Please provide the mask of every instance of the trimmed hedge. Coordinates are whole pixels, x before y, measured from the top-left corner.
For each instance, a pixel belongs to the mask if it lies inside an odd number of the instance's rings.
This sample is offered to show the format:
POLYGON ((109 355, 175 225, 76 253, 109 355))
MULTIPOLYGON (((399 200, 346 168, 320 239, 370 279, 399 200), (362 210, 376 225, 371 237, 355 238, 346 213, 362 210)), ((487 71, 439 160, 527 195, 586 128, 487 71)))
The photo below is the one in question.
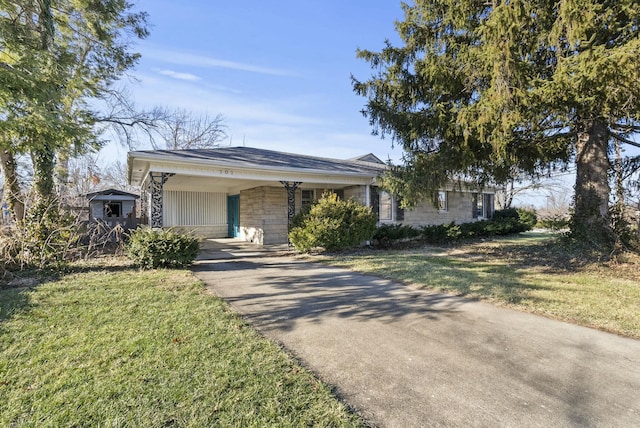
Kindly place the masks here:
POLYGON ((532 229, 537 221, 535 211, 522 209, 508 209, 496 211, 493 219, 461 224, 452 223, 448 224, 424 226, 419 229, 406 225, 381 225, 374 236, 381 247, 387 247, 394 241, 419 236, 428 243, 439 244, 455 242, 460 240, 513 234, 527 231, 532 229))
POLYGON ((420 230, 416 229, 409 225, 395 224, 382 224, 377 229, 372 239, 381 247, 387 247, 394 241, 414 238, 421 235, 420 230))
POLYGON ((148 227, 142 227, 133 231, 130 235, 126 250, 133 263, 143 269, 148 269, 164 267, 171 268, 181 268, 189 265, 194 261, 198 254, 199 250, 199 242, 197 238, 191 235, 179 233, 172 228, 166 229, 152 229, 148 227))

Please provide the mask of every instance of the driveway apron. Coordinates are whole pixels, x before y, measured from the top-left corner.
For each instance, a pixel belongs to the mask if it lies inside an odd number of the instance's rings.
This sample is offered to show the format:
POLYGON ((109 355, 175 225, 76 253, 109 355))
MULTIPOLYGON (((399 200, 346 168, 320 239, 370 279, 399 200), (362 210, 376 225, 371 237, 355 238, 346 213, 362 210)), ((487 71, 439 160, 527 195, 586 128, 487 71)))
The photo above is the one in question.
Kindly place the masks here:
POLYGON ((242 245, 229 249, 213 245, 203 252, 193 271, 214 294, 224 299, 263 334, 281 344, 326 382, 335 387, 339 395, 371 425, 385 427, 640 427, 640 342, 594 330, 461 298, 419 290, 391 281, 310 262, 274 251, 261 251, 242 245))

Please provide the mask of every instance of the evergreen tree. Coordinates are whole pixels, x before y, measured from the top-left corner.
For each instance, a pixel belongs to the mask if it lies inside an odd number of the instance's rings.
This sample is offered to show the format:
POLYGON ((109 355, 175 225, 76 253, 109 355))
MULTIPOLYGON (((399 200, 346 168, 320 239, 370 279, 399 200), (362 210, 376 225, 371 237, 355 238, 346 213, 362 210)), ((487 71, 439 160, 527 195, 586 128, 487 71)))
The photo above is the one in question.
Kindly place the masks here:
POLYGON ((431 197, 444 182, 453 178, 462 178, 483 184, 508 181, 513 171, 522 171, 534 176, 553 167, 575 161, 577 169, 572 227, 573 236, 593 236, 601 243, 611 243, 613 239, 609 209, 610 186, 608 177, 611 167, 610 154, 615 142, 640 146, 629 137, 640 130, 640 4, 635 0, 415 0, 413 5, 403 4, 405 19, 395 25, 403 45, 397 47, 388 42, 379 53, 361 49, 357 55, 371 64, 374 74, 365 81, 353 80, 354 91, 368 99, 364 112, 376 132, 389 136, 405 150, 405 165, 393 169, 385 183, 409 205, 424 197, 431 197))

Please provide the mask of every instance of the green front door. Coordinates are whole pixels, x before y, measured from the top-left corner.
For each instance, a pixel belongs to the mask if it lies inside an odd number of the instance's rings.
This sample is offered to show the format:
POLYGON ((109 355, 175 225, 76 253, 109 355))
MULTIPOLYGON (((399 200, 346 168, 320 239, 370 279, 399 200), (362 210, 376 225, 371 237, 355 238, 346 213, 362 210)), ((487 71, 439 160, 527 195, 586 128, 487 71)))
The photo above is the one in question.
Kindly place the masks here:
POLYGON ((234 238, 239 237, 240 231, 239 218, 240 204, 240 195, 232 195, 228 197, 228 236, 234 238))

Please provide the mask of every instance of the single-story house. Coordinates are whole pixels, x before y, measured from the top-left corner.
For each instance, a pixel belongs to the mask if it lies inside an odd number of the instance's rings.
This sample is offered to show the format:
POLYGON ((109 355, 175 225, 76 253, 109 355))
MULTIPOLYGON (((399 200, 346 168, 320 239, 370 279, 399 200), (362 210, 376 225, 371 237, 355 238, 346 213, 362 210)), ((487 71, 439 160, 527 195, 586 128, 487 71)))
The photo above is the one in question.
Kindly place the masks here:
POLYGON ((388 166, 373 154, 345 160, 325 158, 246 147, 220 147, 211 149, 134 151, 128 153, 128 182, 142 188, 142 209, 149 219, 150 227, 170 226, 194 231, 199 235, 212 238, 233 237, 260 245, 286 243, 288 227, 293 216, 303 208, 321 197, 324 192, 331 191, 343 198, 353 198, 377 212, 381 223, 399 223, 417 226, 435 224, 469 222, 492 216, 494 203, 493 190, 485 193, 447 188, 441 190, 438 207, 426 201, 413 209, 401 209, 393 196, 377 188, 377 178, 388 166))
POLYGON ((127 229, 134 228, 137 224, 137 218, 136 201, 140 198, 139 195, 110 188, 100 191, 86 194, 89 204, 89 222, 103 221, 112 227, 119 224, 127 229))

